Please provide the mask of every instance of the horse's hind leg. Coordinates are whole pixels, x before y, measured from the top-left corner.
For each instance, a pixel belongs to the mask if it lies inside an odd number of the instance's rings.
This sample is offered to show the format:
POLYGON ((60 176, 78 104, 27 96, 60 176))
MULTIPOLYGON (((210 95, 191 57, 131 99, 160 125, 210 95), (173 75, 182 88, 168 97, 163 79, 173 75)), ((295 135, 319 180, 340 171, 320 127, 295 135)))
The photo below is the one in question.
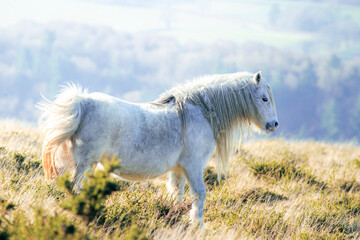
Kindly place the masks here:
POLYGON ((82 189, 84 178, 86 172, 91 172, 92 168, 92 164, 89 164, 87 160, 83 160, 85 161, 78 163, 78 165, 76 167, 75 176, 74 174, 73 183, 73 190, 76 192, 80 192, 81 188, 82 189))
POLYGON ((84 144, 80 146, 74 146, 74 151, 75 169, 76 167, 75 174, 73 180, 73 188, 75 192, 79 192, 81 189, 83 184, 84 178, 86 172, 91 172, 92 168, 93 168, 94 164, 98 163, 100 160, 101 155, 95 150, 98 148, 94 148, 89 144, 84 144))
POLYGON ((180 201, 182 201, 184 193, 185 181, 185 179, 184 174, 176 171, 171 171, 169 175, 169 178, 167 184, 167 188, 170 193, 171 194, 175 196, 177 195, 177 199, 180 201))

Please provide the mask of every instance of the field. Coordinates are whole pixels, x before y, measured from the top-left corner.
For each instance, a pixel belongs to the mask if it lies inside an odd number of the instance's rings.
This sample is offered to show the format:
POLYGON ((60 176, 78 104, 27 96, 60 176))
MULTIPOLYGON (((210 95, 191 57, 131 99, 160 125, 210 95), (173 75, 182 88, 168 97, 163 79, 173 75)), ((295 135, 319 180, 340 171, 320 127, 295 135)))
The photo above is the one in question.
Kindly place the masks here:
POLYGON ((191 201, 187 188, 184 202, 180 204, 167 195, 165 186, 166 180, 165 176, 154 181, 138 183, 113 182, 109 180, 106 173, 90 175, 85 194, 73 195, 67 188, 67 178, 49 185, 45 182, 40 160, 42 134, 38 130, 12 121, 0 121, 0 239, 177 239, 360 239, 360 148, 351 144, 328 144, 317 142, 297 142, 280 139, 260 140, 243 144, 241 148, 232 159, 227 180, 218 182, 211 162, 205 172, 207 191, 204 218, 206 230, 192 226, 189 222, 189 212, 191 201))

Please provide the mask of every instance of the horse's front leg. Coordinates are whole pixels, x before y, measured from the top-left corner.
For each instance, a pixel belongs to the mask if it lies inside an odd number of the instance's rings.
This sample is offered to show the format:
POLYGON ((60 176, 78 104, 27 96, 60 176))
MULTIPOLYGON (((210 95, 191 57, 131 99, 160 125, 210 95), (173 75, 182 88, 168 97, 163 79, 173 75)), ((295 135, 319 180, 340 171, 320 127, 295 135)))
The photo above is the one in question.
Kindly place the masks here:
POLYGON ((202 227, 204 227, 203 216, 204 208, 204 204, 206 196, 206 190, 205 185, 203 179, 203 173, 201 169, 189 169, 186 173, 187 180, 190 186, 191 191, 194 198, 195 199, 192 205, 192 208, 190 212, 190 217, 192 222, 197 223, 202 227))
POLYGON ((169 178, 167 184, 167 188, 171 195, 176 196, 179 201, 182 201, 184 193, 185 182, 185 178, 183 174, 179 172, 173 171, 172 170, 169 174, 169 178))

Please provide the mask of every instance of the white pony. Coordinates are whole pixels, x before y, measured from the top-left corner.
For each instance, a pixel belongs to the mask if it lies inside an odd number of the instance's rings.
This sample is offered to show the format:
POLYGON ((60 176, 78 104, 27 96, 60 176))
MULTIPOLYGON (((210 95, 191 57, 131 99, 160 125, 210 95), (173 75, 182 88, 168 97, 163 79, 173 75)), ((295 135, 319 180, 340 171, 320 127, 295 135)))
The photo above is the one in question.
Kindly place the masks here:
POLYGON ((88 93, 77 86, 70 84, 61 91, 54 102, 49 101, 39 104, 43 111, 39 124, 45 135, 42 151, 42 159, 46 179, 50 180, 70 167, 75 167, 74 183, 75 189, 80 189, 84 173, 91 170, 93 164, 98 164, 103 156, 110 158, 115 155, 120 159, 120 168, 114 173, 125 180, 145 180, 154 178, 170 172, 167 186, 170 192, 177 195, 180 201, 183 197, 186 178, 195 198, 190 215, 192 220, 203 226, 203 208, 206 192, 202 173, 213 153, 218 173, 225 173, 234 147, 245 133, 255 128, 265 133, 274 132, 278 124, 273 96, 269 86, 260 74, 240 73, 207 76, 178 86, 163 94, 155 102, 135 104, 101 93, 88 93))

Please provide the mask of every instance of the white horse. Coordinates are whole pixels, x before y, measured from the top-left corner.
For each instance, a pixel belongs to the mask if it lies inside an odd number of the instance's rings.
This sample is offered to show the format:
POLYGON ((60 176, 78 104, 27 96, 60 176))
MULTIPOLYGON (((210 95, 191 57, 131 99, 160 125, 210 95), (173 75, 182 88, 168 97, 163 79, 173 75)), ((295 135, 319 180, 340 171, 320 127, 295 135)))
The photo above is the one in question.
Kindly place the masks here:
POLYGON ((268 84, 259 72, 255 74, 241 73, 207 76, 178 86, 163 94, 155 102, 135 104, 101 93, 88 93, 77 86, 70 84, 61 91, 54 102, 48 101, 40 105, 43 111, 39 124, 45 135, 42 152, 42 159, 46 180, 51 179, 71 166, 75 167, 74 186, 79 190, 85 171, 90 171, 93 164, 98 164, 103 156, 110 158, 115 155, 120 159, 120 168, 114 173, 125 180, 145 180, 154 178, 170 172, 167 186, 170 192, 177 195, 180 201, 183 197, 186 178, 195 198, 190 215, 192 220, 203 226, 203 208, 206 192, 202 173, 213 153, 218 173, 225 173, 234 147, 245 133, 254 129, 267 133, 274 131, 279 126, 272 93, 268 84))

